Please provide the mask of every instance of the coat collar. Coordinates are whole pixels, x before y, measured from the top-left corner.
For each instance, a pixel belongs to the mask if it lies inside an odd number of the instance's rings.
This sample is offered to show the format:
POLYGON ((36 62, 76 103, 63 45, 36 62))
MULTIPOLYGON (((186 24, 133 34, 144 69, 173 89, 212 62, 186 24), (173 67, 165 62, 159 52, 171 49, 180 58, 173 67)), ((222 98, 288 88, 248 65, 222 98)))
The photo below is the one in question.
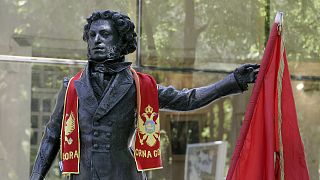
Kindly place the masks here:
POLYGON ((94 94, 90 81, 88 64, 87 64, 84 69, 84 70, 80 79, 74 82, 78 97, 81 104, 81 106, 85 107, 86 109, 92 117, 98 106, 98 102, 94 94))
POLYGON ((126 69, 115 74, 115 78, 111 81, 106 90, 105 94, 99 105, 94 93, 90 81, 90 75, 88 65, 87 65, 84 70, 82 77, 77 81, 75 81, 75 85, 80 102, 85 109, 93 116, 93 120, 97 120, 106 115, 124 96, 128 92, 129 88, 133 85, 133 78, 129 68, 126 69))

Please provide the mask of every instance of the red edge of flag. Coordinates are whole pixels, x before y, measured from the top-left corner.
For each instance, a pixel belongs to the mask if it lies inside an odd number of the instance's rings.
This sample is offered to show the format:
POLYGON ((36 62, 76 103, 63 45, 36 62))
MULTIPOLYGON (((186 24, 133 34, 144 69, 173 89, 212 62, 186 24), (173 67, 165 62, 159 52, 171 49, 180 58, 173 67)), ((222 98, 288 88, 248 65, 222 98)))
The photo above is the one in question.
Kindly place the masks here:
POLYGON ((228 173, 226 180, 231 180, 233 175, 240 156, 246 137, 247 133, 249 129, 252 117, 254 113, 256 103, 263 81, 265 74, 265 73, 268 69, 268 66, 270 58, 273 53, 274 49, 274 45, 276 41, 280 36, 278 34, 278 24, 274 23, 272 27, 264 54, 262 60, 260 67, 260 68, 256 82, 253 88, 252 94, 250 98, 249 103, 247 107, 243 123, 241 129, 240 133, 231 161, 229 168, 228 173))

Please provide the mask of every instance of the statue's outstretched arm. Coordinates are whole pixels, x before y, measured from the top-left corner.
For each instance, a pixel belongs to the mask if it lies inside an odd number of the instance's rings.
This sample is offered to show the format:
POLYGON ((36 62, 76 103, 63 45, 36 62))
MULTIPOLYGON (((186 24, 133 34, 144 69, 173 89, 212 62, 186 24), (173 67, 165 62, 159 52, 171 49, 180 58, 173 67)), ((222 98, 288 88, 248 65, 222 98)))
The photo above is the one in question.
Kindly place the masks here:
POLYGON ((63 86, 59 92, 54 111, 50 117, 50 120, 46 126, 44 134, 40 144, 40 147, 37 154, 30 179, 33 180, 40 180, 44 179, 52 164, 60 148, 60 139, 61 125, 63 114, 64 101, 68 80, 66 79, 65 78, 63 86))
POLYGON ((259 65, 255 64, 246 64, 237 68, 235 71, 216 83, 206 86, 198 88, 188 89, 184 89, 180 91, 171 86, 167 87, 158 84, 159 108, 164 109, 179 111, 187 111, 197 109, 207 105, 213 101, 221 97, 237 93, 240 93, 248 89, 248 83, 252 83, 255 81, 258 71, 259 65))

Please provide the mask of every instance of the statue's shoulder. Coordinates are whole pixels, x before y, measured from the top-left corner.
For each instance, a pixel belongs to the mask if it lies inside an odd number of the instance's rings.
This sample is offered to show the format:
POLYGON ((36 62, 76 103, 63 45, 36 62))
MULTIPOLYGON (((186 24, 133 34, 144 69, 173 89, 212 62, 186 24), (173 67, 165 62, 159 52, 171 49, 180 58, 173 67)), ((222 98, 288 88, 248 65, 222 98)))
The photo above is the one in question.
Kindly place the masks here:
POLYGON ((64 77, 63 80, 63 87, 66 88, 67 88, 69 83, 72 78, 74 78, 73 81, 75 80, 79 80, 84 72, 84 69, 81 69, 81 70, 77 72, 78 73, 70 77, 64 77))

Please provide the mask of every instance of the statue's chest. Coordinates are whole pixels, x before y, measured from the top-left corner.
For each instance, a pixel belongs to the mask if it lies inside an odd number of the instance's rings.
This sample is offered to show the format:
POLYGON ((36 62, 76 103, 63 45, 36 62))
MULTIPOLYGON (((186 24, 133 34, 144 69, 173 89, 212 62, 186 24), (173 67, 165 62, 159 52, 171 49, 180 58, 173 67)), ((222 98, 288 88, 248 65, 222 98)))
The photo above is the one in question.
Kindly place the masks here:
POLYGON ((106 130, 129 131, 134 128, 134 124, 136 117, 136 89, 134 85, 132 85, 126 94, 120 99, 113 99, 111 97, 107 99, 118 101, 106 114, 104 114, 101 118, 97 119, 94 118, 95 114, 90 114, 86 109, 85 105, 79 104, 79 116, 80 132, 87 134, 93 131, 91 130, 97 126, 99 126, 101 130, 105 129, 106 130))

